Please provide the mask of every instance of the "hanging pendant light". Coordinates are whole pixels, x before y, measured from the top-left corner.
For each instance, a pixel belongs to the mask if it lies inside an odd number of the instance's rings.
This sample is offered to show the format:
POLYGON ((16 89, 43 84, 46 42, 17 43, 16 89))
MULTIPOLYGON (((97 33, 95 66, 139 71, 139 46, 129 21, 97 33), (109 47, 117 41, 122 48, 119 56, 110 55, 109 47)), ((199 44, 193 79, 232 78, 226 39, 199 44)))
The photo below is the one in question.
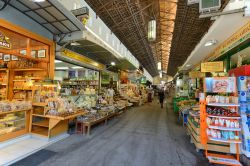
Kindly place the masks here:
POLYGON ((160 72, 161 68, 162 70, 161 66, 161 62, 158 62, 157 64, 157 68, 160 72))
POLYGON ((156 39, 156 20, 151 20, 150 22, 149 20, 148 27, 148 40, 151 41, 155 41, 156 39))

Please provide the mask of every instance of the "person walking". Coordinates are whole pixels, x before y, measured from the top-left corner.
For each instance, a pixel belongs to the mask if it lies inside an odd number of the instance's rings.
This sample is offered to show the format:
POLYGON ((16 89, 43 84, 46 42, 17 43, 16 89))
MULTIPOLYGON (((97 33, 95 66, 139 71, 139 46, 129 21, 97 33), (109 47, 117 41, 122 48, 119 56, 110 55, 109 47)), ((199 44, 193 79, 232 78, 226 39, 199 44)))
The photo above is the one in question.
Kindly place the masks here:
POLYGON ((159 101, 161 105, 161 108, 163 108, 163 104, 165 96, 164 89, 164 87, 162 87, 162 88, 158 93, 159 97, 159 101))

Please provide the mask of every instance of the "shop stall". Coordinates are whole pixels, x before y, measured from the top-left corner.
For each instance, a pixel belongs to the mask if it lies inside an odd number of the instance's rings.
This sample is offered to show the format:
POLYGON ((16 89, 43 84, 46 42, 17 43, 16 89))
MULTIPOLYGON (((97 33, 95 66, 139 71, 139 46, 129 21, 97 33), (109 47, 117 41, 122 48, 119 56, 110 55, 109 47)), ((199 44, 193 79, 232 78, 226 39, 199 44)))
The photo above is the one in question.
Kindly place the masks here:
POLYGON ((1 85, 0 89, 1 93, 0 124, 0 140, 1 142, 15 138, 28 133, 31 122, 32 106, 32 88, 35 83, 47 78, 52 78, 54 73, 53 66, 54 68, 54 42, 37 35, 1 19, 0 32, 0 79, 1 85))
POLYGON ((204 79, 204 94, 200 98, 200 126, 201 130, 200 134, 201 142, 205 147, 205 154, 208 159, 211 163, 231 165, 241 165, 239 161, 240 149, 240 144, 242 143, 242 139, 240 137, 240 131, 241 131, 239 110, 238 95, 236 84, 236 77, 210 77, 204 79), (207 147, 209 141, 213 141, 221 143, 226 143, 230 144, 230 153, 235 154, 235 156, 226 154, 225 155, 217 153, 216 154, 217 150, 209 150, 207 147))

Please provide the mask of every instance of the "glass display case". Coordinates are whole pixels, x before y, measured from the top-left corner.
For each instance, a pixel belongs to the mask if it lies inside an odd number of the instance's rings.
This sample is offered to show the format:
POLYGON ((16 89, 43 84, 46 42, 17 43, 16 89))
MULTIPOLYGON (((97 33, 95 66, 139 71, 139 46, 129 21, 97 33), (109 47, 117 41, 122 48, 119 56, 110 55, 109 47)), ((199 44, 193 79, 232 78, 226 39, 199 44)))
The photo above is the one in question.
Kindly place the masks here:
POLYGON ((26 116, 25 111, 21 112, 17 112, 5 114, 0 115, 0 136, 10 133, 15 132, 22 130, 24 130, 26 127, 26 116))

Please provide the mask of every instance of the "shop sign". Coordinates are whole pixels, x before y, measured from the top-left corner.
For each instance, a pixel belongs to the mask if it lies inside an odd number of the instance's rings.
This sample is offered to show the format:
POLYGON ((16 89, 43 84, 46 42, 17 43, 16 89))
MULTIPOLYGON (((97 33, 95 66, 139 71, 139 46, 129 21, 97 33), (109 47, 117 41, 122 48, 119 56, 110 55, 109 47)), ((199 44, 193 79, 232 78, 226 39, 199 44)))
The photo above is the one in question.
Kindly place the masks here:
POLYGON ((192 71, 190 72, 189 73, 189 77, 192 78, 201 78, 205 77, 205 73, 203 73, 199 71, 192 71))
POLYGON ((224 70, 224 65, 223 61, 218 61, 214 62, 209 62, 201 63, 201 72, 223 72, 224 70))
POLYGON ((8 37, 7 37, 2 33, 0 31, 0 47, 2 48, 11 49, 11 44, 8 37))
POLYGON ((102 64, 96 62, 86 57, 84 57, 84 56, 68 50, 67 49, 63 49, 65 50, 62 50, 62 53, 69 58, 72 59, 79 61, 86 64, 94 67, 100 70, 106 69, 104 68, 106 67, 102 64))
POLYGON ((211 53, 206 61, 211 61, 221 56, 227 52, 240 44, 244 42, 250 38, 250 22, 249 22, 238 31, 229 38, 219 46, 215 49, 215 51, 211 53))

